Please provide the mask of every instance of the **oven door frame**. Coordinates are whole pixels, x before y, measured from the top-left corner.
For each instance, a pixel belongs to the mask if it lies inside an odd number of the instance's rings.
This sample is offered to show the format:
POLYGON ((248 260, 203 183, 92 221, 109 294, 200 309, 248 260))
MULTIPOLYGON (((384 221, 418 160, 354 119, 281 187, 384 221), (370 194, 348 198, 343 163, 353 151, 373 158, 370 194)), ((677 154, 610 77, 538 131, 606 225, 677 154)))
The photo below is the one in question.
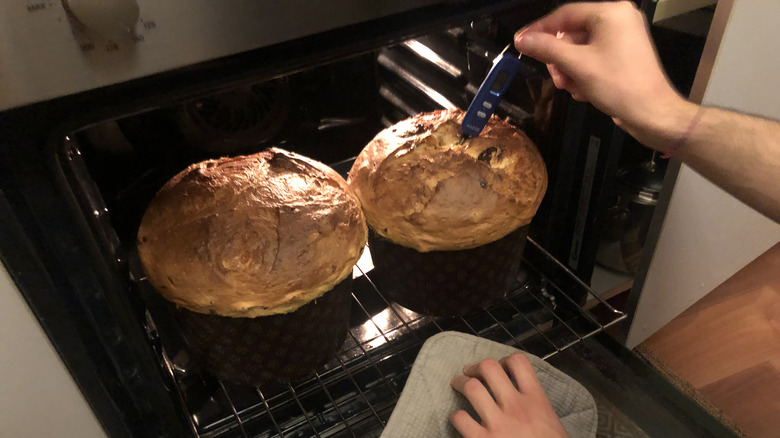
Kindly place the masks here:
POLYGON ((127 280, 118 275, 126 262, 120 255, 108 261, 65 178, 59 152, 64 138, 71 132, 90 125, 228 89, 251 81, 256 82, 372 51, 388 44, 532 1, 447 2, 204 63, 106 87, 0 112, 0 259, 109 436, 185 436, 193 433, 173 393, 174 382, 166 375, 139 315, 130 311, 127 280))

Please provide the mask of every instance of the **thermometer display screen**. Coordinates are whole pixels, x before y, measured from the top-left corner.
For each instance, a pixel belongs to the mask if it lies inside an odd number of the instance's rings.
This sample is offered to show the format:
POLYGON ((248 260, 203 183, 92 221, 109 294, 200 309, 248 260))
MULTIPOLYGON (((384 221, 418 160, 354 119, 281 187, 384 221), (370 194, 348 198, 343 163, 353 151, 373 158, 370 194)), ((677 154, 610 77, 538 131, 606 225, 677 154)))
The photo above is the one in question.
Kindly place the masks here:
POLYGON ((506 70, 500 70, 497 74, 493 83, 490 90, 494 93, 499 93, 506 82, 509 76, 509 72, 506 70))

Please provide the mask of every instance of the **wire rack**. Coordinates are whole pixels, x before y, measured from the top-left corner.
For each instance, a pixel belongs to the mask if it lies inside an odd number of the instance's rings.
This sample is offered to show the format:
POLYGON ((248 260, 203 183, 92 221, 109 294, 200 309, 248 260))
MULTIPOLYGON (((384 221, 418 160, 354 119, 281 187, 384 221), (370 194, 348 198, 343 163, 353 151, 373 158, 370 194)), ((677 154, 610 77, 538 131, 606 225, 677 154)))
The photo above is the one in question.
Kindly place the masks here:
MULTIPOLYGON (((182 344, 162 344, 159 349, 163 365, 172 378, 179 401, 196 437, 368 437, 380 435, 402 391, 416 357, 426 339, 443 331, 459 331, 513 346, 545 359, 623 320, 626 316, 596 295, 564 266, 529 238, 524 255, 523 268, 515 289, 501 302, 487 309, 479 309, 462 317, 431 317, 413 312, 387 300, 372 278, 372 272, 360 272, 353 285, 352 326, 340 351, 330 362, 305 379, 259 387, 239 386, 219 380, 193 364, 182 344), (585 311, 582 305, 589 299, 598 304, 585 311)), ((158 327, 157 320, 147 313, 149 334, 158 339, 175 336, 159 336, 158 332, 175 330, 158 327)))

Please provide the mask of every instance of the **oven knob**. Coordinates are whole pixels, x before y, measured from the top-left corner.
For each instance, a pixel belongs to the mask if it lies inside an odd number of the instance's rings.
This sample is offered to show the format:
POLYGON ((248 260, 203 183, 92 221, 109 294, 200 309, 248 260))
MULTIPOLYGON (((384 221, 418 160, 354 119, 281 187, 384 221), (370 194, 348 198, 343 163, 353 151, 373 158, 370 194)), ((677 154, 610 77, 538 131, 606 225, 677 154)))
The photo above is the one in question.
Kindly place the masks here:
POLYGON ((65 10, 80 24, 90 31, 104 38, 113 38, 132 34, 139 17, 139 7, 136 0, 62 0, 65 10))

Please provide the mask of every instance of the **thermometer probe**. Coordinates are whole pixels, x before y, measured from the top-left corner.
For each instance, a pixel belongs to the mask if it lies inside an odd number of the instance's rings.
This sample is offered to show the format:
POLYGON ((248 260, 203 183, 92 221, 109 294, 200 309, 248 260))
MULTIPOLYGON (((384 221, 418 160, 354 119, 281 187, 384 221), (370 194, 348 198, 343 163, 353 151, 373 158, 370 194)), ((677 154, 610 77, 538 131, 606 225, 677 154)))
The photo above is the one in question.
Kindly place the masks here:
POLYGON ((493 65, 468 108, 462 122, 462 131, 465 136, 476 137, 481 133, 503 95, 509 88, 520 67, 522 54, 516 56, 506 53, 510 47, 510 43, 493 61, 493 65))

